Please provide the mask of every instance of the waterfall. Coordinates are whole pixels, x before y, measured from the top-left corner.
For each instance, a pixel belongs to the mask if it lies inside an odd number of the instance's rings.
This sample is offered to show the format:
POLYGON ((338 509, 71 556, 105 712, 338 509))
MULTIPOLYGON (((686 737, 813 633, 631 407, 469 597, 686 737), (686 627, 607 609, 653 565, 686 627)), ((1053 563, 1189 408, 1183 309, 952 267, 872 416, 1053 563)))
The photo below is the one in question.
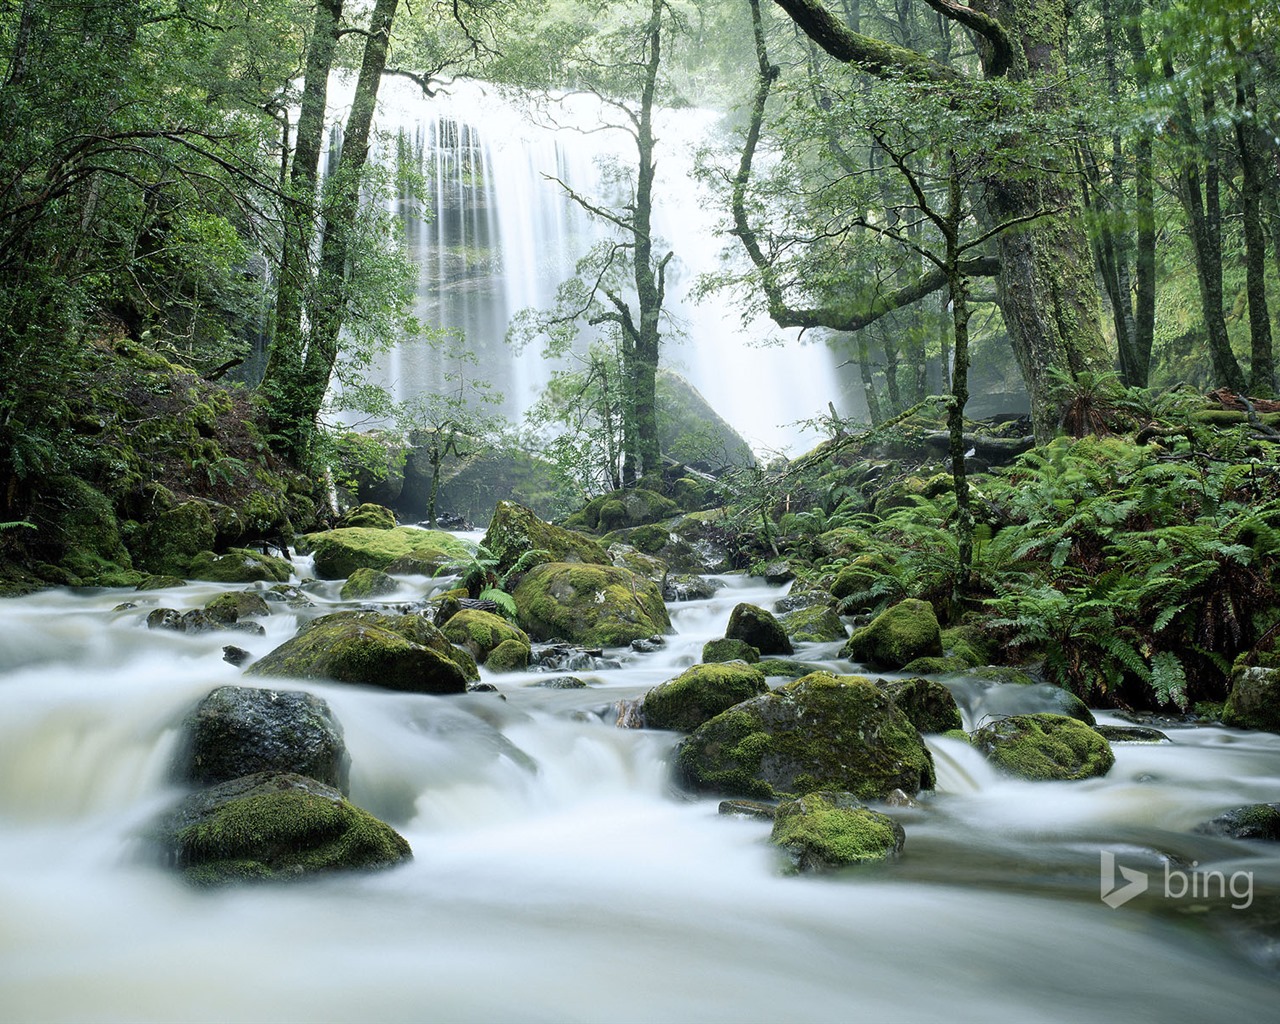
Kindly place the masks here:
MULTIPOLYGON (((426 183, 424 202, 400 194, 389 206, 402 225, 404 244, 418 272, 416 315, 425 326, 463 337, 495 389, 504 395, 501 413, 517 421, 530 407, 560 361, 546 360, 536 344, 518 354, 504 342, 511 317, 522 308, 550 308, 559 284, 573 275, 575 263, 611 230, 565 194, 553 178, 605 206, 618 202, 614 168, 635 165, 634 141, 621 129, 607 128, 600 103, 580 94, 537 101, 476 81, 458 80, 429 99, 411 82, 385 79, 379 99, 377 161, 407 161, 426 183)), ((840 396, 833 359, 824 342, 800 342, 795 331, 781 331, 761 319, 744 325, 740 307, 727 293, 695 302, 697 277, 716 270, 728 239, 715 233, 724 214, 692 173, 697 149, 716 135, 719 119, 711 111, 659 111, 654 232, 677 255, 668 269, 666 307, 673 325, 665 328, 661 365, 681 373, 757 451, 799 451, 819 439, 794 423, 821 413, 840 396)), ((399 344, 376 364, 371 378, 401 400, 437 390, 450 369, 437 344, 415 339, 399 344)), ((334 80, 332 117, 341 122, 352 85, 334 80)))

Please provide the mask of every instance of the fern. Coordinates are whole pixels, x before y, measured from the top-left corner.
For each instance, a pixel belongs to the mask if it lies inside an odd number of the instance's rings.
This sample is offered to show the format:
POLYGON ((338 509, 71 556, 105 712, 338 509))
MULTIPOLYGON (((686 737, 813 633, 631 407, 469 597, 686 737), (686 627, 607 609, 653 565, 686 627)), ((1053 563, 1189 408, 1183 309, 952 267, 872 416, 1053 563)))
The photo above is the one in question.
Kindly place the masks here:
POLYGON ((1178 657, 1169 651, 1161 651, 1152 658, 1150 680, 1157 701, 1160 705, 1175 704, 1182 712, 1188 708, 1187 681, 1182 663, 1178 657))
POLYGON ((515 622, 518 614, 517 606, 513 597, 505 591, 495 587, 487 587, 478 593, 478 599, 492 601, 497 607, 505 619, 515 622))

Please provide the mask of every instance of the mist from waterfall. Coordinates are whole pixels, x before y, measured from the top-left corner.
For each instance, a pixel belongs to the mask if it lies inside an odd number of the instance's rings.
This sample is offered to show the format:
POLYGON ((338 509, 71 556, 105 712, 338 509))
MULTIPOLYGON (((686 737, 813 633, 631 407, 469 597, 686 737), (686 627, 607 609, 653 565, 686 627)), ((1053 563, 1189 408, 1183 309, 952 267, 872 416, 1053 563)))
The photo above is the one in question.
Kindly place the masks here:
MULTIPOLYGON (((535 100, 476 81, 458 80, 429 99, 412 82, 386 79, 379 99, 377 161, 408 161, 425 183, 424 202, 406 193, 392 200, 392 209, 402 224, 405 249, 418 271, 416 315, 425 325, 460 336, 504 401, 499 410, 515 422, 530 408, 554 371, 568 360, 545 358, 538 343, 518 352, 505 341, 510 318, 523 308, 550 308, 560 283, 573 275, 576 262, 613 230, 570 198, 556 180, 601 206, 621 205, 619 174, 636 164, 635 143, 597 99, 582 94, 535 100)), ((728 238, 717 232, 726 215, 693 173, 697 151, 721 131, 719 116, 708 110, 689 109, 658 112, 654 234, 677 255, 668 269, 662 365, 688 378, 707 400, 759 453, 801 450, 818 439, 796 422, 819 414, 840 397, 833 359, 824 342, 799 341, 795 330, 782 331, 760 318, 746 325, 734 298, 724 293, 695 301, 698 276, 718 270, 728 238)), ((439 389, 452 368, 441 344, 412 339, 383 356, 370 375, 399 401, 439 389)), ((351 85, 336 78, 330 93, 333 115, 340 122, 351 85)), ((585 351, 589 328, 579 337, 579 351, 585 351)))

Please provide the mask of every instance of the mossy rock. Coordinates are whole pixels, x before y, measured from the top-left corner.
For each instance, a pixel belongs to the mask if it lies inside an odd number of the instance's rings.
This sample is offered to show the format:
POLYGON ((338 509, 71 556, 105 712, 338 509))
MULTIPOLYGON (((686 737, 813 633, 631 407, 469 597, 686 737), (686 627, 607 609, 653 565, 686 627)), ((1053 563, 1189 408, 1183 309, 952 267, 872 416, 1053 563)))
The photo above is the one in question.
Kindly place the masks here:
POLYGON ((1196 827, 1197 833, 1221 836, 1238 839, 1280 842, 1280 803, 1258 803, 1231 809, 1196 827))
POLYGON ((720 663, 738 660, 750 664, 754 664, 760 661, 760 652, 745 641, 734 638, 719 638, 707 642, 702 648, 702 663, 720 663))
POLYGON ((316 575, 323 579, 346 579, 362 567, 387 572, 395 563, 412 560, 414 567, 428 575, 441 567, 461 561, 469 561, 474 555, 471 547, 448 533, 407 527, 391 529, 349 528, 306 535, 305 539, 313 554, 316 575))
POLYGON ((617 543, 610 545, 607 550, 613 564, 630 570, 651 580, 665 591, 665 585, 668 573, 667 565, 662 559, 646 554, 627 544, 617 543))
POLYGON ((510 638, 502 641, 490 652, 484 663, 488 669, 496 673, 522 671, 528 668, 532 646, 517 639, 510 638))
POLYGON ((996 653, 981 626, 974 624, 966 624, 942 630, 941 637, 944 655, 964 660, 971 667, 978 667, 988 665, 994 660, 996 653))
POLYGON ((846 640, 848 636, 848 631, 844 623, 832 609, 823 605, 814 605, 783 614, 778 620, 793 644, 809 642, 824 643, 846 640))
POLYGON ((904 847, 905 835, 901 825, 887 815, 867 808, 854 795, 844 792, 819 791, 780 803, 774 813, 771 841, 785 852, 788 858, 788 873, 825 872, 864 863, 878 863, 897 856, 904 847))
POLYGON ((973 677, 1003 684, 1026 686, 1037 685, 1039 681, 1024 669, 1008 666, 996 666, 989 665, 978 667, 970 673, 973 677))
POLYGON ((193 500, 178 503, 142 525, 131 540, 130 545, 135 566, 143 571, 158 575, 189 576, 192 559, 202 552, 211 551, 216 543, 216 528, 211 512, 206 504, 193 500))
POLYGON ((905 599, 879 615, 866 627, 854 633, 839 654, 853 661, 888 669, 899 669, 917 658, 942 656, 941 632, 933 607, 929 602, 913 599, 905 599))
POLYGON ((635 640, 671 632, 671 625, 661 593, 653 582, 625 569, 611 565, 555 562, 538 566, 526 574, 512 594, 518 609, 518 623, 532 639, 542 641, 558 638, 572 643, 590 646, 625 646, 635 640))
POLYGON ((285 583, 293 576, 293 569, 288 561, 256 551, 240 548, 233 548, 222 554, 206 551, 199 552, 190 560, 188 574, 190 578, 207 581, 229 583, 242 583, 261 582, 285 583))
POLYGON ((1233 672, 1232 688, 1223 708, 1222 723, 1233 727, 1280 732, 1280 669, 1257 667, 1240 667, 1233 672))
POLYGON ((757 606, 744 602, 735 606, 730 615, 725 634, 726 639, 740 639, 754 647, 763 655, 793 653, 794 649, 783 627, 771 613, 757 606))
POLYGON ((56 566, 48 565, 40 574, 50 582, 71 585, 134 586, 144 579, 144 573, 137 570, 122 538, 120 525, 111 502, 99 491, 83 480, 70 476, 57 476, 42 484, 31 517, 37 526, 36 532, 24 531, 56 566))
POLYGON ((971 742, 995 764, 1009 774, 1034 781, 1057 780, 1076 780, 1105 775, 1114 763, 1114 755, 1107 740, 1087 724, 1063 715, 1042 713, 1012 716, 995 721, 971 733, 971 742))
POLYGON ((299 634, 318 624, 324 625, 341 621, 352 621, 386 628, 412 642, 435 651, 453 661, 462 671, 467 682, 477 682, 480 677, 474 658, 469 651, 450 642, 441 629, 423 614, 390 614, 386 612, 362 609, 341 611, 311 620, 300 627, 299 634))
POLYGON ((444 635, 452 643, 468 649, 478 663, 485 664, 491 653, 506 641, 514 641, 526 649, 526 665, 530 644, 529 637, 525 632, 494 613, 478 609, 463 608, 450 617, 441 628, 444 635))
POLYGON ((151 833, 166 862, 177 866, 188 882, 201 886, 216 886, 239 882, 284 881, 332 871, 384 868, 411 857, 410 844, 391 827, 348 802, 338 789, 299 774, 262 772, 233 780, 193 794, 157 824, 151 833))
POLYGON ((146 577, 136 585, 135 589, 140 592, 178 588, 188 586, 188 581, 181 577, 165 575, 154 575, 146 577))
POLYGON ((390 509, 374 503, 365 503, 348 510, 341 515, 336 524, 338 528, 361 528, 385 530, 395 529, 398 525, 395 513, 390 509))
POLYGON ((499 501, 481 544, 497 561, 496 571, 501 575, 510 570, 525 552, 537 549, 545 550, 554 562, 609 565, 611 561, 606 549, 594 540, 581 534, 544 522, 530 509, 511 501, 499 501))
POLYGON ((337 613, 313 620, 300 633, 266 655, 247 670, 249 676, 274 678, 325 679, 409 692, 443 694, 465 692, 467 676, 452 655, 452 647, 432 624, 419 616, 382 616, 370 613, 337 613))
POLYGON ((643 710, 645 726, 652 728, 690 731, 716 715, 767 690, 764 676, 757 668, 743 661, 732 661, 724 663, 693 665, 679 676, 651 689, 644 697, 643 710))
POLYGON ((739 704, 703 724, 679 746, 676 759, 679 776, 690 789, 763 799, 778 799, 824 789, 845 790, 862 799, 882 799, 898 788, 911 795, 935 785, 934 765, 921 735, 890 697, 867 678, 816 672, 739 704))
POLYGON ((343 600, 365 600, 387 595, 395 592, 399 585, 393 577, 385 572, 365 567, 354 571, 341 588, 340 595, 343 600))
POLYGON ((890 574, 888 563, 880 553, 868 553, 856 557, 853 562, 842 567, 837 573, 831 585, 831 595, 837 600, 844 600, 858 594, 866 594, 883 577, 890 574))
POLYGON ((239 591, 221 594, 207 602, 204 609, 206 616, 214 621, 222 623, 233 623, 244 619, 269 616, 270 608, 263 595, 255 591, 239 591))
POLYGON ((325 700, 308 693, 222 685, 203 698, 183 723, 184 738, 175 768, 177 779, 206 787, 261 772, 288 772, 306 776, 348 792, 349 760, 341 728, 325 700))
POLYGON ((818 535, 813 542, 814 554, 826 559, 855 558, 865 553, 873 542, 862 530, 846 527, 838 527, 818 535))
POLYGON ((623 528, 630 525, 626 507, 623 503, 615 498, 611 498, 601 504, 597 512, 596 518, 599 529, 607 532, 623 528))
POLYGON ((922 678, 913 678, 904 680, 878 680, 877 684, 889 695, 917 729, 922 733, 944 733, 964 727, 961 712, 950 690, 939 682, 922 678))

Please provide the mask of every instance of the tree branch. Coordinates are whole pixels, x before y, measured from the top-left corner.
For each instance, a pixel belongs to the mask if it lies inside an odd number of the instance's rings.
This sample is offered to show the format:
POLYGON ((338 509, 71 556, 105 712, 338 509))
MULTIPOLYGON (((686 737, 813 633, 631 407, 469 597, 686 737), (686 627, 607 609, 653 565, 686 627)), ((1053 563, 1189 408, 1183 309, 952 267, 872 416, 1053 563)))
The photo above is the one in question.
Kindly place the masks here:
POLYGON ((924 0, 928 5, 943 16, 960 24, 983 37, 990 46, 990 53, 985 55, 984 66, 988 77, 1002 77, 1011 66, 1013 55, 1013 43, 1005 29, 997 20, 972 8, 946 0, 924 0))
POLYGON ((854 65, 876 77, 900 76, 915 81, 942 83, 961 81, 964 77, 960 72, 912 50, 897 46, 851 31, 816 0, 774 0, 805 34, 836 60, 854 65))

